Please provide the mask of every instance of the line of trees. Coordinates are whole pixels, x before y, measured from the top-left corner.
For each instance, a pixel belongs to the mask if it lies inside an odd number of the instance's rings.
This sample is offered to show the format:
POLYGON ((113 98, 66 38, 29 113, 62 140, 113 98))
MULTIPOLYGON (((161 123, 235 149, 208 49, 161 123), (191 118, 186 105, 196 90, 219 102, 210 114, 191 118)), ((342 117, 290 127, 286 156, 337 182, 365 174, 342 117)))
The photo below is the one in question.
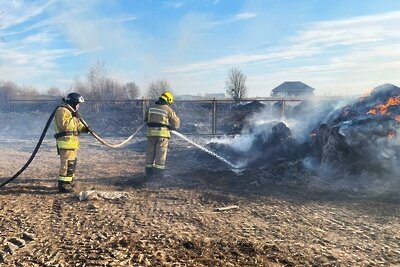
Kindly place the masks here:
POLYGON ((31 87, 22 87, 11 81, 0 81, 0 100, 6 100, 22 98, 30 98, 39 94, 36 89, 35 89, 31 87))
POLYGON ((73 85, 70 89, 70 91, 78 92, 83 95, 88 99, 97 100, 128 100, 137 99, 140 95, 140 90, 137 84, 133 82, 129 82, 124 84, 112 79, 107 76, 104 63, 98 62, 93 66, 91 67, 84 82, 78 79, 75 80, 73 85))
MULTIPOLYGON (((85 80, 75 79, 73 83, 70 87, 63 90, 57 87, 50 87, 45 94, 51 96, 62 97, 71 92, 77 92, 83 95, 85 99, 96 100, 129 100, 138 99, 141 95, 139 86, 134 82, 128 82, 123 84, 115 80, 108 77, 103 63, 98 62, 90 68, 85 80)), ((39 96, 40 94, 34 87, 26 87, 20 86, 11 81, 0 81, 0 100, 31 99, 35 96, 39 96)), ((164 91, 171 91, 171 87, 168 81, 164 80, 157 80, 149 83, 145 95, 148 98, 157 100, 164 91)))
MULTIPOLYGON (((91 68, 87 76, 87 80, 86 84, 78 80, 75 81, 74 89, 79 92, 92 99, 100 100, 104 99, 108 100, 129 99, 135 99, 139 97, 140 93, 140 89, 134 82, 130 82, 123 85, 107 77, 103 63, 98 63, 91 68)), ((228 72, 225 82, 226 90, 227 95, 231 97, 234 101, 238 102, 247 96, 247 87, 246 83, 247 77, 239 68, 231 68, 228 72)), ((148 87, 145 96, 151 99, 157 99, 164 91, 172 91, 169 81, 164 80, 151 81, 148 87)))
MULTIPOLYGON (((98 100, 130 100, 139 98, 141 94, 139 86, 134 81, 123 84, 108 77, 106 72, 104 63, 98 62, 93 66, 91 67, 84 82, 78 79, 76 79, 70 91, 75 91, 80 93, 89 99, 98 100)), ((144 95, 148 98, 153 99, 158 99, 164 91, 171 91, 171 87, 169 82, 165 80, 158 80, 150 82, 144 95)))
MULTIPOLYGON (((104 63, 97 63, 90 68, 85 81, 76 78, 74 82, 67 90, 62 90, 57 87, 51 87, 46 91, 47 95, 60 97, 64 96, 69 92, 78 92, 83 95, 86 99, 95 100, 129 100, 138 99, 141 94, 139 86, 134 82, 121 83, 108 77, 106 72, 104 63)), ((238 68, 231 68, 228 72, 225 82, 226 92, 234 101, 238 102, 247 96, 246 75, 238 68)), ((23 98, 28 99, 40 94, 35 88, 29 87, 22 87, 11 81, 0 81, 0 100, 21 99, 23 98)), ((165 80, 155 80, 150 82, 144 95, 150 99, 158 99, 163 92, 172 90, 169 82, 165 80)))

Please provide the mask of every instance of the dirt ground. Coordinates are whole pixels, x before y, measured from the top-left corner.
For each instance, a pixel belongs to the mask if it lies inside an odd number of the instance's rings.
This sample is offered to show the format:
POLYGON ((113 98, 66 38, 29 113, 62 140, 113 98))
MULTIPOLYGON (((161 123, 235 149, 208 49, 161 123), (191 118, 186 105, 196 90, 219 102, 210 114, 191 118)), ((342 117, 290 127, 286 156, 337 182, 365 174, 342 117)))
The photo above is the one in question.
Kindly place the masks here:
MULTIPOLYGON (((84 138, 79 157, 76 178, 78 185, 77 192, 70 194, 58 194, 55 188, 58 163, 53 141, 48 137, 33 163, 21 177, 0 190, 0 266, 400 266, 400 197, 396 195, 369 196, 354 190, 330 191, 302 181, 269 176, 266 170, 253 170, 236 174, 207 156, 199 157, 201 153, 175 140, 171 142, 166 178, 148 181, 143 177, 144 156, 142 143, 115 150, 102 147, 89 138, 84 138), (115 199, 99 198, 79 201, 79 193, 89 191, 114 193, 115 199), (217 208, 232 207, 226 211, 217 208)), ((0 173, 1 181, 15 173, 24 163, 33 149, 36 141, 0 139, 0 173)))

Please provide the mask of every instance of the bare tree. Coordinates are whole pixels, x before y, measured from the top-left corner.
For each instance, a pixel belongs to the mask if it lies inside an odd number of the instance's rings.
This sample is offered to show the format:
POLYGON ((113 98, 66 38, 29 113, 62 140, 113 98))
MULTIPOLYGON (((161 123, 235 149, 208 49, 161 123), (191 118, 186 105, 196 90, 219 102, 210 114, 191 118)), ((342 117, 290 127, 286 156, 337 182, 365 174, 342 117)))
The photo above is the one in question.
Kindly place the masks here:
POLYGON ((69 89, 68 91, 71 92, 77 92, 86 97, 88 96, 90 90, 89 90, 88 86, 77 77, 76 77, 73 84, 69 89))
POLYGON ((96 64, 91 67, 87 75, 85 83, 79 80, 80 79, 75 79, 74 84, 72 87, 73 90, 82 94, 85 98, 93 100, 118 100, 133 99, 138 97, 139 93, 139 87, 133 82, 128 83, 123 85, 117 81, 112 79, 107 76, 105 68, 105 64, 101 62, 97 62, 96 64))
POLYGON ((87 75, 87 80, 89 87, 90 93, 89 91, 89 96, 94 99, 102 99, 103 93, 106 89, 107 78, 105 68, 105 64, 102 62, 98 61, 96 64, 91 67, 87 75))
POLYGON ((16 83, 9 81, 5 81, 7 82, 0 82, 0 99, 5 100, 15 99, 23 97, 29 98, 30 97, 38 95, 38 93, 36 89, 32 87, 21 87, 16 84, 16 83))
POLYGON ((20 89, 20 95, 27 97, 30 97, 35 96, 39 94, 37 90, 34 87, 30 86, 25 86, 21 88, 20 89))
POLYGON ((123 90, 126 97, 126 99, 133 100, 131 99, 136 99, 138 98, 140 94, 140 90, 138 85, 134 82, 128 82, 123 86, 123 90))
POLYGON ((64 95, 61 90, 57 87, 51 87, 47 90, 47 94, 53 96, 62 96, 64 95))
POLYGON ((151 99, 157 99, 161 96, 163 92, 167 91, 171 91, 170 86, 170 84, 165 80, 158 80, 150 83, 147 90, 146 96, 151 99))
POLYGON ((2 100, 6 100, 15 98, 19 93, 20 89, 19 88, 15 83, 10 81, 5 81, 7 82, 1 82, 0 85, 0 99, 2 100))
POLYGON ((229 96, 230 96, 237 102, 246 97, 247 93, 246 79, 247 79, 246 75, 238 68, 231 68, 228 72, 228 74, 225 82, 226 86, 226 91, 229 96))
POLYGON ((114 80, 107 78, 105 81, 104 87, 101 93, 103 97, 107 100, 122 100, 126 99, 126 96, 124 92, 123 86, 118 82, 114 80))

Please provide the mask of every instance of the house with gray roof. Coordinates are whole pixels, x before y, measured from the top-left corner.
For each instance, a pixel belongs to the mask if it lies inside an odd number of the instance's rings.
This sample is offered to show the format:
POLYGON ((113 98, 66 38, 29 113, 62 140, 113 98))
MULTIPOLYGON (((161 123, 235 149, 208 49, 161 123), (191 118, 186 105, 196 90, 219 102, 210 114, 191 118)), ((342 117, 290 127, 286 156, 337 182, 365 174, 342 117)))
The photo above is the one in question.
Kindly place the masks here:
POLYGON ((273 97, 282 97, 301 96, 312 96, 315 89, 299 81, 287 81, 276 87, 272 90, 271 95, 273 97))

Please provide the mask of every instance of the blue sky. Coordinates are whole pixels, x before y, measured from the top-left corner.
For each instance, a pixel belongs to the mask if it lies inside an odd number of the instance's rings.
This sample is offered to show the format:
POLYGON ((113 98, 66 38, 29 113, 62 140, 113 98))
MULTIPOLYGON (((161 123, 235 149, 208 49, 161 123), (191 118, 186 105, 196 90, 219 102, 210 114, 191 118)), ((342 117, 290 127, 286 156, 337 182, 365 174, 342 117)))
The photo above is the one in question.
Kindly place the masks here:
POLYGON ((66 88, 78 77, 84 80, 90 67, 100 61, 104 63, 109 76, 123 83, 134 80, 144 92, 149 82, 158 79, 165 79, 169 81, 174 91, 179 94, 199 94, 224 92, 226 74, 231 67, 238 67, 246 74, 249 96, 268 96, 271 89, 285 81, 302 81, 317 89, 318 95, 360 94, 380 84, 389 83, 400 85, 400 1, 396 0, 196 0, 103 0, 69 1, 53 0, 25 1, 21 0, 0 0, 1 19, 0 38, 0 80, 12 80, 21 85, 31 85, 41 90, 46 90, 51 86, 66 88))

